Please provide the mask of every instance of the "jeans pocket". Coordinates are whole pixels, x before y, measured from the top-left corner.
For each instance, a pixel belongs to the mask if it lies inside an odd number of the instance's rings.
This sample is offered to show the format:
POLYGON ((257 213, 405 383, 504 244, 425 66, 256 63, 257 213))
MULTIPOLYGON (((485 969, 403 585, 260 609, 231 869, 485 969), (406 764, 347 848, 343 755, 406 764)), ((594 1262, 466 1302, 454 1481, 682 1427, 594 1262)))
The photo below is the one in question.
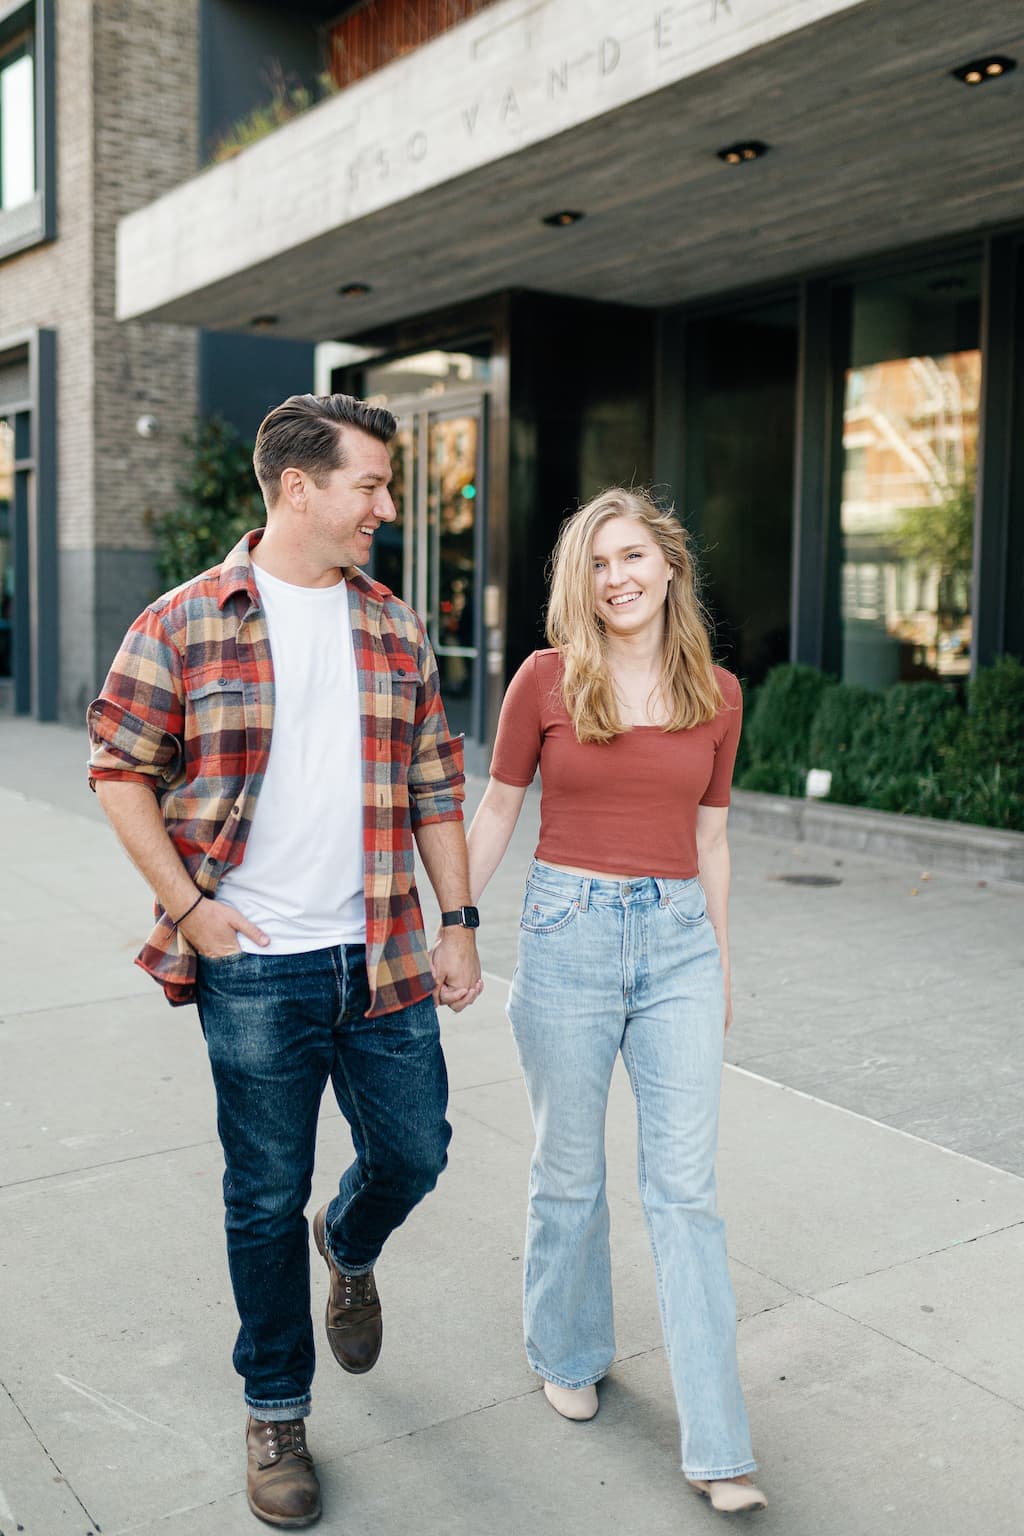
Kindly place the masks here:
POLYGON ((668 908, 674 918, 682 927, 696 927, 707 919, 705 892, 698 879, 685 881, 671 882, 668 891, 668 908))
POLYGON ((537 889, 528 889, 520 922, 521 929, 525 932, 540 935, 549 935, 562 931, 572 923, 579 911, 579 901, 537 889))

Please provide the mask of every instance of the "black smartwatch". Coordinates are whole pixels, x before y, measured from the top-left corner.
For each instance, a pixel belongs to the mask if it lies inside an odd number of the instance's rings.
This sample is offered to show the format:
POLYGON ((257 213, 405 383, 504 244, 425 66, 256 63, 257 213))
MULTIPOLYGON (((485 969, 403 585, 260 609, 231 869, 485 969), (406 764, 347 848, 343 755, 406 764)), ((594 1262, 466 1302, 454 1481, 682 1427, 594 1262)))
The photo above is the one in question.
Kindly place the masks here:
POLYGON ((477 929, 480 925, 480 921, 478 908, 474 906, 464 906, 454 910, 441 913, 441 923, 443 927, 460 926, 470 929, 477 929))

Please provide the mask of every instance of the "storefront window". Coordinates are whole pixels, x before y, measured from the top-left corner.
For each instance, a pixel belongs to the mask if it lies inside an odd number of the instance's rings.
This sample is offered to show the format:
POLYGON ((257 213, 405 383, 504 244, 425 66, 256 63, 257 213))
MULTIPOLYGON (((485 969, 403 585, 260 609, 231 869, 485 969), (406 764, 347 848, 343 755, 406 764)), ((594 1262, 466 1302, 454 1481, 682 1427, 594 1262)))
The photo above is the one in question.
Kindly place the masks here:
POLYGON ((969 673, 972 632, 970 604, 981 367, 979 344, 980 263, 971 263, 857 285, 853 293, 851 359, 845 382, 841 524, 842 669, 845 680, 878 686, 901 680, 957 678, 969 673))
POLYGON ((30 34, 24 34, 0 50, 0 210, 10 210, 32 200, 36 191, 35 150, 35 99, 34 66, 30 34))
POLYGON ((486 383, 491 379, 490 346, 483 343, 480 348, 451 352, 433 350, 367 365, 363 372, 362 395, 375 404, 385 405, 400 397, 442 395, 453 390, 486 383))
POLYGON ((694 528, 704 580, 703 596, 714 621, 716 654, 750 684, 759 684, 772 666, 789 660, 794 443, 799 315, 796 302, 787 302, 695 321, 688 327, 687 351, 691 360, 687 394, 687 482, 684 512, 694 528))

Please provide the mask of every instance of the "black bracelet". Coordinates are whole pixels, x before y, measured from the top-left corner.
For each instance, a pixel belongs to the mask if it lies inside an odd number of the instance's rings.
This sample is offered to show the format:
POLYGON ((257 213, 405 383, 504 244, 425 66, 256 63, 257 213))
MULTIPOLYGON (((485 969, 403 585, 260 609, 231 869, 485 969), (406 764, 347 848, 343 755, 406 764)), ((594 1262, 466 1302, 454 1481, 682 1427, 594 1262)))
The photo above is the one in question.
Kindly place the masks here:
POLYGON ((204 898, 204 893, 200 892, 193 903, 181 917, 171 923, 172 930, 176 930, 180 925, 196 908, 204 898))

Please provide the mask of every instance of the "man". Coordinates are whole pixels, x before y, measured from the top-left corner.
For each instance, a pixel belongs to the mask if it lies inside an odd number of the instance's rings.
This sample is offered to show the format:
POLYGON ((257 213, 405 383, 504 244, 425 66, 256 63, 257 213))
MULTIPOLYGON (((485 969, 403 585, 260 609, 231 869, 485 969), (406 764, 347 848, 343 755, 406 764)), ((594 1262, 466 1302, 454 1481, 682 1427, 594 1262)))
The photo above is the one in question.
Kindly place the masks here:
POLYGON ((380 1352, 383 1326, 373 1270, 385 1240, 433 1186, 447 1159, 447 1083, 434 997, 460 1011, 481 991, 461 813, 464 786, 461 740, 450 739, 439 694, 436 662, 418 617, 362 571, 379 528, 397 517, 388 489, 394 417, 349 396, 292 396, 265 418, 257 437, 253 465, 267 505, 267 530, 248 533, 221 564, 153 602, 131 627, 89 716, 92 783, 125 849, 155 891, 158 923, 138 958, 175 1004, 197 1001, 217 1095, 230 1273, 241 1324, 233 1360, 246 1385, 249 1507, 271 1525, 306 1526, 320 1514, 320 1491, 304 1432, 314 1366, 306 1221, 320 1100, 328 1078, 351 1130, 356 1155, 334 1198, 313 1217, 314 1240, 330 1271, 327 1338, 340 1366, 353 1374, 371 1370, 380 1352), (443 913, 440 937, 428 957, 414 879, 413 837, 443 913))

